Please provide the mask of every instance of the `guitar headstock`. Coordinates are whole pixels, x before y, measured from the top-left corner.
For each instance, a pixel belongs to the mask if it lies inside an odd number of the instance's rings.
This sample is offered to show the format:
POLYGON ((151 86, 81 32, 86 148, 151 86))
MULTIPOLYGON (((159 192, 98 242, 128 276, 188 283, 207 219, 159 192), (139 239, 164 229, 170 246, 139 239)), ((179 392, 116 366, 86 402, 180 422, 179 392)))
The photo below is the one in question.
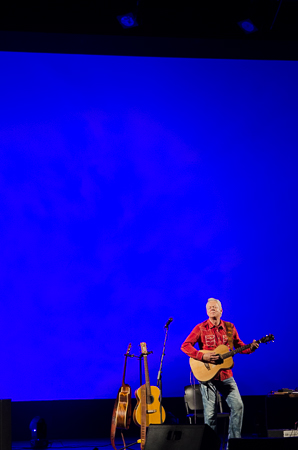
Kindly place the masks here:
POLYGON ((127 349, 127 350, 124 356, 128 356, 130 352, 132 344, 130 342, 127 349))
POLYGON ((275 339, 274 335, 272 334, 268 335, 267 335, 259 340, 258 342, 261 343, 267 343, 271 341, 274 341, 275 339))
POLYGON ((142 342, 141 344, 140 342, 141 352, 143 355, 145 354, 148 354, 147 349, 146 343, 145 342, 142 342))

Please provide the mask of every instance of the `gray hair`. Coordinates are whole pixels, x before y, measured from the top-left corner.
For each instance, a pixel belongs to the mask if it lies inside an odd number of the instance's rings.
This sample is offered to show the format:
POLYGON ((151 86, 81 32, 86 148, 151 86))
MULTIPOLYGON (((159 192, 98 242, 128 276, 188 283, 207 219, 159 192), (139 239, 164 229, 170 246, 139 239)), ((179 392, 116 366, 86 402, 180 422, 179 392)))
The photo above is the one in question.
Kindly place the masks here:
POLYGON ((208 302, 214 301, 218 303, 219 306, 221 311, 222 311, 222 306, 221 302, 217 299, 213 298, 208 298, 206 306, 207 309, 208 302))

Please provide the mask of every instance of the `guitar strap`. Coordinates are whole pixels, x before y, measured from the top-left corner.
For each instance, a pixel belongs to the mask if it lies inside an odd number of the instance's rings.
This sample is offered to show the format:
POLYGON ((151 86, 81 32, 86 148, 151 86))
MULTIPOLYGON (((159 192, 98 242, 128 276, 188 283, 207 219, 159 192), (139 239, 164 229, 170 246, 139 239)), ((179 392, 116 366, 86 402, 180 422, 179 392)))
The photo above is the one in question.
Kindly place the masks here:
POLYGON ((233 335, 232 324, 229 322, 224 322, 226 328, 228 341, 230 348, 230 350, 233 350, 233 335))
POLYGON ((146 398, 146 385, 142 385, 144 386, 141 386, 141 437, 141 450, 144 450, 146 439, 146 434, 147 418, 146 411, 147 407, 146 398))

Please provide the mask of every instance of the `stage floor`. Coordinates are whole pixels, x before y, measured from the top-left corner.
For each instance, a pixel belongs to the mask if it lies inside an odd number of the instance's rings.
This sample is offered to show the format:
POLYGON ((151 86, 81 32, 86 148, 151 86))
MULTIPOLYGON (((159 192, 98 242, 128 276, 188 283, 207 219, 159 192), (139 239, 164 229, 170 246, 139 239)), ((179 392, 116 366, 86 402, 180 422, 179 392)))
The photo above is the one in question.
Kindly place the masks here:
MULTIPOLYGON (((288 438, 283 439, 277 438, 259 438, 253 435, 245 436, 240 440, 232 440, 237 442, 230 442, 231 449, 244 450, 293 450, 298 448, 298 437, 288 438)), ((113 450, 109 439, 75 440, 68 440, 64 439, 62 440, 50 440, 49 443, 48 449, 66 450, 70 449, 85 450, 100 450, 102 449, 113 450)), ((30 441, 12 441, 12 450, 30 450, 32 449, 30 441)), ((130 438, 132 437, 126 439, 126 443, 127 447, 136 450, 140 449, 140 444, 136 442, 138 438, 130 438)), ((117 438, 116 441, 116 446, 118 450, 123 448, 122 440, 117 438)))
MULTIPOLYGON (((105 448, 109 450, 113 448, 109 439, 105 439, 81 440, 49 440, 49 444, 48 449, 55 449, 59 450, 66 449, 91 450, 95 450, 105 448)), ((27 450, 32 449, 30 441, 13 441, 12 444, 12 450, 27 450)), ((126 445, 135 443, 135 445, 131 445, 130 449, 136 449, 140 448, 140 444, 136 443, 138 437, 134 438, 129 438, 125 439, 126 445)), ((122 449, 123 445, 121 438, 117 438, 115 442, 118 450, 122 449)))

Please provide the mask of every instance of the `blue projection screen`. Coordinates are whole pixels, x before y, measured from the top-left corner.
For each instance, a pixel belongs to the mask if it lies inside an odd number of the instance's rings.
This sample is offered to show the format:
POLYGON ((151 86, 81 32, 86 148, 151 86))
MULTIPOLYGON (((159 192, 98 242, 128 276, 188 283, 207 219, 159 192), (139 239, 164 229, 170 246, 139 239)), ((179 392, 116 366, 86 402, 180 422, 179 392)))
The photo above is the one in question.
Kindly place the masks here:
MULTIPOLYGON (((208 297, 220 298, 224 309, 223 319, 234 322, 242 340, 247 343, 273 332, 277 341, 260 347, 254 355, 235 355, 234 375, 242 394, 264 394, 283 387, 298 387, 298 362, 295 356, 297 300, 297 184, 298 62, 187 59, 19 53, 1 53, 1 106, 0 137, 1 163, 1 348, 2 376, 0 397, 16 400, 94 398, 115 398, 122 381, 124 354, 130 341, 134 355, 139 353, 139 343, 145 341, 152 354, 148 358, 151 383, 155 386, 164 339, 164 326, 169 316, 174 319, 170 326, 163 368, 163 396, 182 396, 190 378, 188 357, 180 351, 181 344, 195 325, 206 318, 205 304, 208 297), (281 371, 277 370, 276 358, 287 363, 281 371)), ((135 391, 139 386, 138 359, 128 359, 126 380, 135 391)))

